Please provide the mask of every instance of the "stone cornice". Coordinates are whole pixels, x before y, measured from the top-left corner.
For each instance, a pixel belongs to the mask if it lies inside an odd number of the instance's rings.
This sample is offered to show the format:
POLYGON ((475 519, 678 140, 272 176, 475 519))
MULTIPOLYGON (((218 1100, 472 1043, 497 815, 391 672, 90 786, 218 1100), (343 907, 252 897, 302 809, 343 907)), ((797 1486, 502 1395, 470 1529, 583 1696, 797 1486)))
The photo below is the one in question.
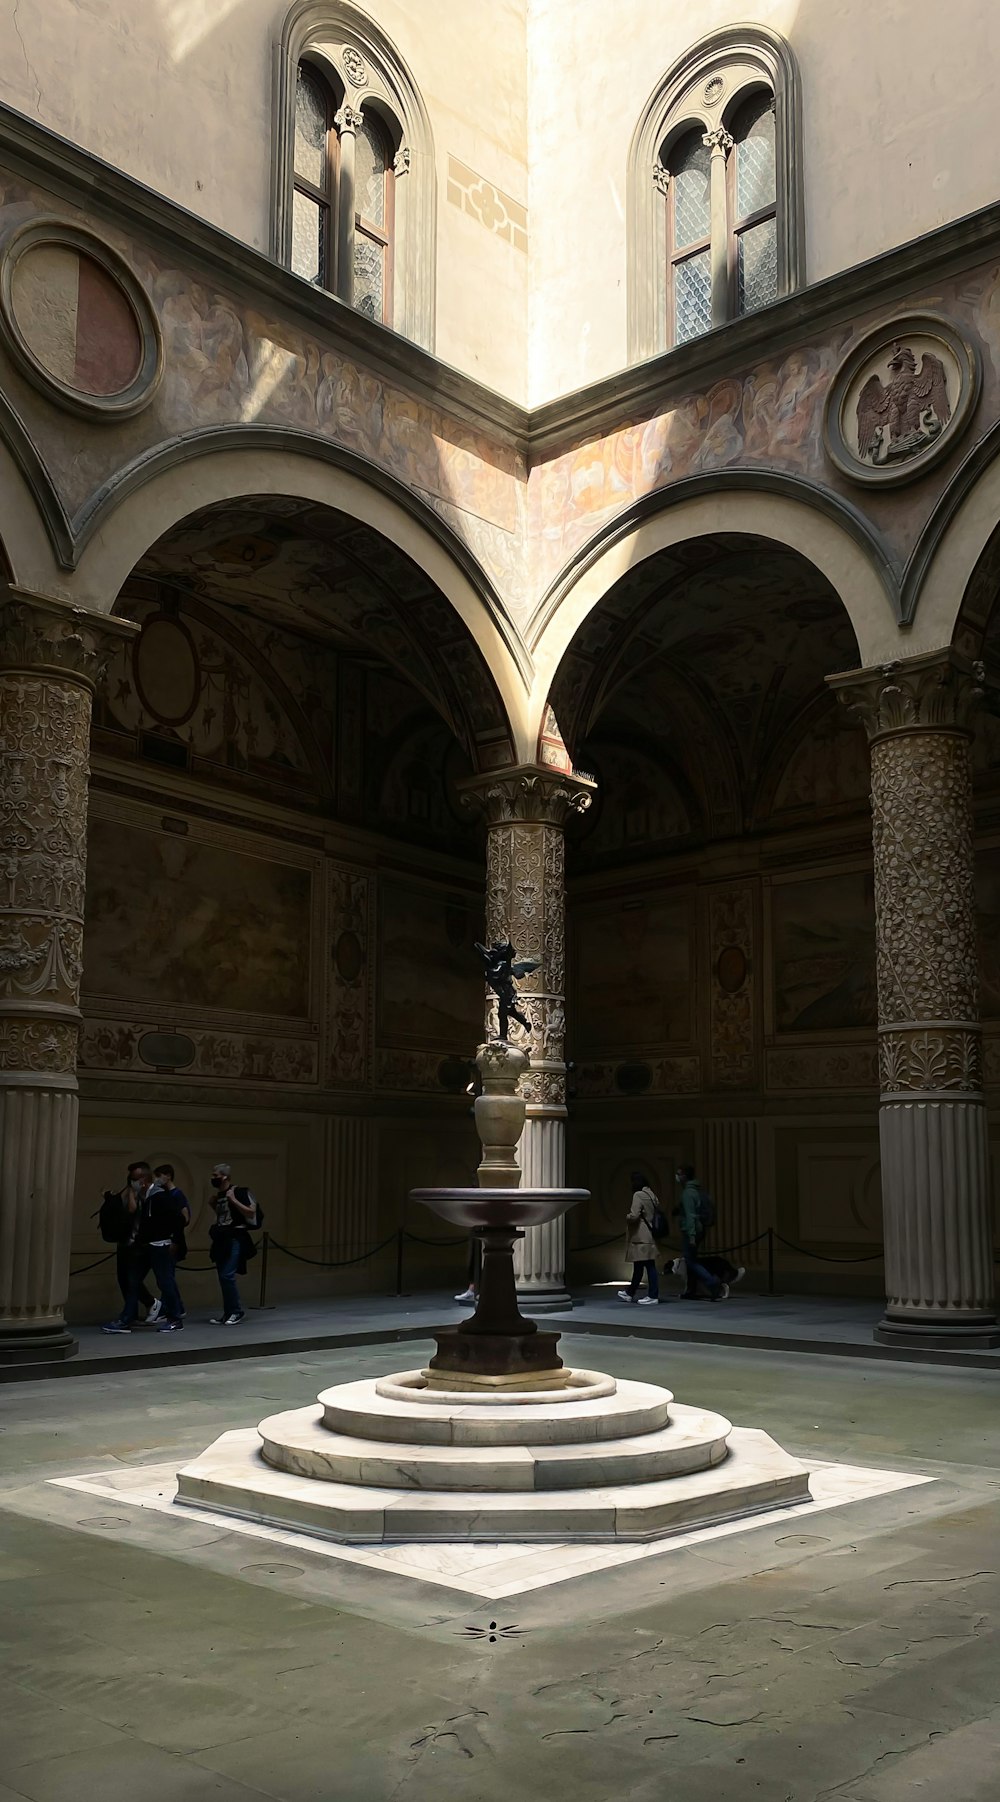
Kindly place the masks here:
POLYGON ((771 306, 532 409, 512 401, 382 326, 375 325, 335 297, 313 289, 268 257, 12 108, 0 104, 0 163, 73 206, 104 220, 118 233, 142 235, 202 273, 302 318, 336 339, 339 347, 373 370, 531 457, 545 456, 575 440, 601 436, 632 418, 664 409, 675 395, 776 354, 823 329, 857 318, 859 309, 899 301, 949 272, 959 272, 1000 253, 1000 203, 996 203, 785 297, 771 306))
POLYGON ((139 628, 127 620, 100 615, 44 595, 10 586, 0 604, 0 673, 50 674, 94 689, 119 640, 136 636, 139 628))
POLYGON ((971 663, 951 648, 947 648, 873 667, 827 677, 827 682, 842 703, 859 717, 871 742, 902 732, 971 732, 973 716, 983 694, 984 666, 971 663))
POLYGON ((523 765, 465 781, 458 785, 462 806, 469 811, 481 811, 490 825, 522 821, 563 825, 572 813, 582 814, 591 806, 597 786, 590 779, 541 765, 523 765))

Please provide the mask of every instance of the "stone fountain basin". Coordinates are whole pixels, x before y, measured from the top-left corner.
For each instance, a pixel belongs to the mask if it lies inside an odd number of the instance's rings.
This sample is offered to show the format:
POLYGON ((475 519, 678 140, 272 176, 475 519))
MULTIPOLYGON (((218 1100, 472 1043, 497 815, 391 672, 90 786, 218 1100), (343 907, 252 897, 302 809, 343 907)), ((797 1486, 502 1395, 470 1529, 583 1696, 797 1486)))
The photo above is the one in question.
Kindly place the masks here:
POLYGON ((581 1189, 460 1188, 411 1189, 410 1200, 427 1206, 438 1215, 453 1224, 467 1229, 478 1227, 513 1227, 518 1229, 542 1225, 559 1217, 573 1205, 589 1200, 589 1191, 581 1189))

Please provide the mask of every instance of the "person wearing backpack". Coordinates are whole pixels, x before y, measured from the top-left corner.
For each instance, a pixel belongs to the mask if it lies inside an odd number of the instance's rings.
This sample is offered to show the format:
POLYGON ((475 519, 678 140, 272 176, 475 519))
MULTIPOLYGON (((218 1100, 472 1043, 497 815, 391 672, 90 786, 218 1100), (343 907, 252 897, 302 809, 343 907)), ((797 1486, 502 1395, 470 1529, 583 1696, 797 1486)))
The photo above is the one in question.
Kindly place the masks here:
POLYGON ((659 1299, 659 1283, 656 1262, 656 1242, 653 1230, 659 1215, 662 1220, 657 1197, 641 1172, 633 1172, 631 1178, 633 1190, 632 1202, 626 1221, 626 1261, 631 1261, 633 1269, 629 1288, 619 1291, 619 1299, 638 1305, 655 1305, 659 1299), (644 1271, 647 1279, 648 1293, 644 1298, 638 1295, 644 1271))
MULTIPOLYGON (((161 1292, 163 1316, 157 1328, 160 1333, 182 1329, 184 1311, 175 1276, 174 1242, 178 1231, 182 1231, 188 1210, 182 1193, 158 1179, 145 1181, 141 1191, 135 1190, 129 1210, 135 1221, 135 1230, 130 1249, 128 1294, 121 1315, 102 1326, 102 1332, 109 1334, 129 1334, 137 1318, 145 1277, 152 1269, 161 1292)), ((144 1170, 151 1180, 152 1175, 147 1165, 144 1170)))
POLYGON ((214 1191, 212 1202, 216 1215, 215 1224, 210 1228, 211 1258, 216 1267, 222 1298, 222 1314, 211 1319, 211 1323, 229 1327, 239 1324, 245 1317, 236 1278, 246 1272, 248 1260, 257 1254, 250 1229, 262 1226, 263 1214, 249 1188, 233 1186, 229 1164, 217 1163, 210 1179, 214 1191))
POLYGON ((712 1302, 728 1299, 729 1286, 709 1271, 699 1259, 699 1247, 714 1218, 714 1204, 698 1183, 694 1167, 689 1165, 678 1169, 675 1180, 682 1186, 678 1210, 681 1225, 682 1255, 686 1270, 686 1287, 680 1299, 697 1299, 697 1283, 703 1283, 712 1302))

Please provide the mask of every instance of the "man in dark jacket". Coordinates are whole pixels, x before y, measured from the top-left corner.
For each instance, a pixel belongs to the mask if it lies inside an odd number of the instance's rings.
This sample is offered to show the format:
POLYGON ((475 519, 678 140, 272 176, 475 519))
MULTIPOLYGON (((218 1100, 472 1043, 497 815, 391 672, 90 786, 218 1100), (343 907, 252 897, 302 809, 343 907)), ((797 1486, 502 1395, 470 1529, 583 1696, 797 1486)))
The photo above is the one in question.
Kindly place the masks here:
POLYGON ((679 1208, 682 1243, 682 1254, 686 1269, 686 1285, 681 1300, 696 1299, 698 1283, 706 1287, 713 1302, 726 1299, 729 1294, 728 1284, 712 1274, 700 1260, 699 1249, 704 1230, 701 1209, 702 1192, 692 1165, 677 1170, 677 1181, 682 1187, 679 1208))
POLYGON ((161 1292, 163 1312, 157 1331, 176 1331, 182 1329, 184 1310, 175 1275, 175 1242, 190 1216, 183 1194, 158 1178, 140 1192, 133 1190, 125 1206, 135 1217, 135 1232, 131 1251, 129 1292, 122 1314, 104 1326, 101 1331, 111 1334, 130 1333, 138 1315, 140 1296, 146 1275, 152 1270, 161 1292))

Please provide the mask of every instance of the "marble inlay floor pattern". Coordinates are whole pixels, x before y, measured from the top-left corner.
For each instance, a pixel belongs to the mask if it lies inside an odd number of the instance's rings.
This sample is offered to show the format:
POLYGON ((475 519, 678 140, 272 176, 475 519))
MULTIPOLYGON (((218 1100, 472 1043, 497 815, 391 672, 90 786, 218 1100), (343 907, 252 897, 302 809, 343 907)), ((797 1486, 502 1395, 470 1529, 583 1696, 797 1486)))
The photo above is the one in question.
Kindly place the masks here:
MULTIPOLYGON (((352 1546, 200 1509, 199 1518, 250 1538, 313 1553, 420 1583, 430 1583, 489 1600, 502 1600, 592 1573, 652 1559, 663 1559, 683 1548, 824 1512, 932 1482, 932 1478, 917 1474, 804 1459, 811 1474, 812 1501, 762 1512, 750 1522, 741 1519, 647 1543, 611 1544, 437 1542, 433 1544, 352 1546)), ((177 1486, 175 1465, 161 1464, 50 1479, 51 1485, 180 1519, 184 1518, 173 1504, 177 1486)))

